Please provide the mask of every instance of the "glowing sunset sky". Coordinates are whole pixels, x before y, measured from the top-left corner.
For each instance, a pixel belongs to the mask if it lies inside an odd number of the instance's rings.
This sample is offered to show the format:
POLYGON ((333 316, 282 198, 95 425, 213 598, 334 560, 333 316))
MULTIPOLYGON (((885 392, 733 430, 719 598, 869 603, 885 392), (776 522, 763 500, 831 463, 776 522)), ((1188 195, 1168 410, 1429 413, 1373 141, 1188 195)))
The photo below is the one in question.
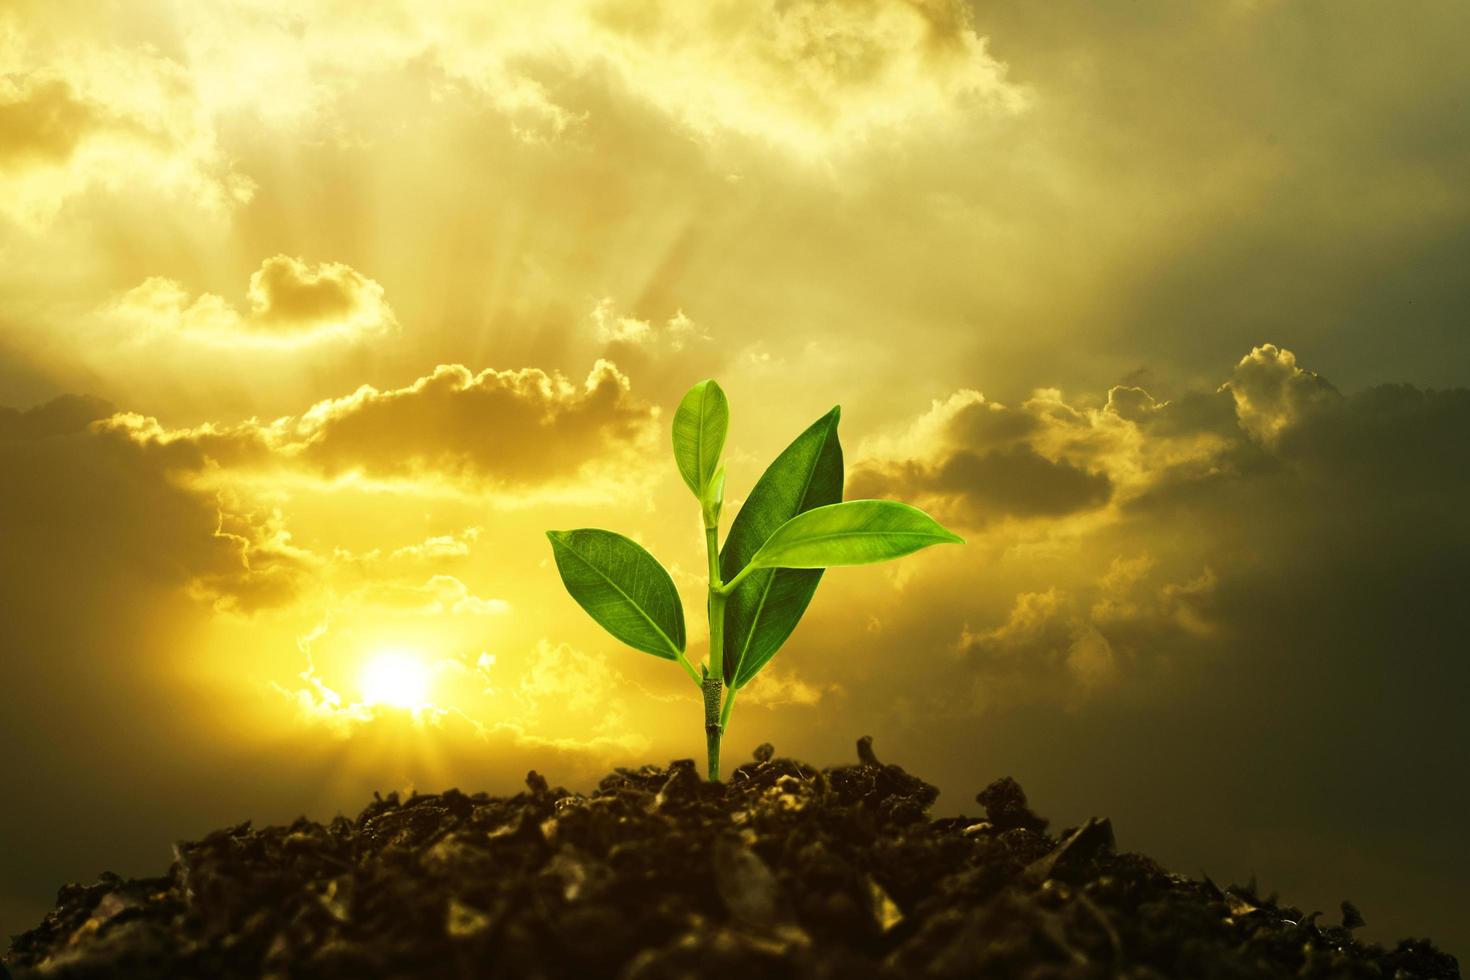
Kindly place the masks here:
POLYGON ((882 567, 831 571, 792 641, 742 698, 725 745, 730 769, 760 741, 819 764, 850 760, 855 737, 872 733, 878 754, 942 785, 941 809, 976 812, 975 791, 1010 773, 1059 827, 1110 814, 1122 842, 1185 872, 1260 883, 1309 910, 1355 899, 1378 937, 1428 932, 1462 957, 1470 946, 1464 915, 1470 520, 1470 6, 1458 1, 1232 0, 1206 4, 905 0, 565 3, 11 0, 0 9, 0 407, 0 935, 33 926, 62 881, 162 871, 172 842, 225 824, 355 812, 377 788, 511 790, 531 767, 578 790, 610 767, 701 755, 701 708, 681 670, 609 639, 562 591, 543 530, 595 525, 632 533, 670 568, 685 600, 692 656, 702 655, 703 533, 667 446, 672 407, 692 381, 716 376, 732 400, 727 516, 777 450, 838 403, 851 497, 891 496, 921 505, 969 540, 882 567))

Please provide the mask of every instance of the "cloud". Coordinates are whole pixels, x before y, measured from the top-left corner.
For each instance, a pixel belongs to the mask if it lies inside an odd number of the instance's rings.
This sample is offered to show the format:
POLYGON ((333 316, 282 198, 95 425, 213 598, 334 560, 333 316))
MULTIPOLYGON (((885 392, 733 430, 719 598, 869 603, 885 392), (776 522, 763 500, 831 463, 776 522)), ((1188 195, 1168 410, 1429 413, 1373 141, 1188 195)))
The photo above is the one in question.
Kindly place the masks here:
MULTIPOLYGON (((703 139, 733 133, 791 152, 815 154, 923 125, 936 125, 973 111, 1007 116, 1023 108, 1027 100, 976 32, 966 6, 956 0, 866 0, 844 4, 766 0, 756 3, 723 2, 695 7, 678 3, 607 3, 591 0, 556 7, 513 4, 491 9, 475 3, 450 3, 428 11, 415 8, 415 18, 369 17, 356 30, 358 47, 374 49, 386 62, 428 61, 450 78, 475 90, 507 118, 518 135, 532 142, 558 138, 585 119, 585 107, 563 101, 569 76, 610 75, 634 98, 666 114, 703 139)), ((334 45, 306 43, 306 56, 323 67, 317 79, 362 70, 334 45)), ((233 43, 216 31, 213 43, 227 58, 233 43)), ((283 33, 272 42, 299 51, 302 42, 283 33)), ((336 19, 320 25, 324 34, 341 32, 336 19)))
POLYGON ((70 85, 63 79, 46 79, 33 75, 0 77, 0 131, 6 135, 0 146, 0 170, 30 165, 56 165, 67 161, 85 137, 105 126, 106 117, 96 106, 78 98, 70 85))
POLYGON ((471 616, 502 615, 510 611, 510 604, 503 599, 485 598, 472 594, 464 582, 453 576, 440 574, 433 576, 421 584, 412 585, 393 581, 380 581, 365 587, 360 596, 362 601, 403 614, 430 617, 446 615, 467 615, 471 616))
POLYGON ((661 323, 618 314, 612 297, 604 297, 593 309, 591 315, 596 338, 604 344, 640 347, 658 343, 673 351, 681 351, 692 338, 708 339, 699 329, 693 320, 680 309, 661 323))
POLYGON ((525 664, 513 696, 523 710, 518 725, 526 733, 545 731, 547 717, 560 717, 562 729, 580 734, 560 739, 532 739, 560 744, 613 745, 644 752, 650 743, 645 735, 629 730, 630 707, 625 694, 631 689, 622 672, 609 664, 604 654, 585 652, 563 643, 554 644, 544 639, 538 643, 525 664))
MULTIPOLYGON (((1258 4, 1250 14, 1144 0, 1126 17, 1098 4, 827 3, 386 3, 344 17, 333 3, 131 5, 25 0, 0 15, 0 59, 27 148, 0 164, 1 344, 35 369, 24 398, 88 389, 157 420, 156 453, 176 438, 166 474, 216 531, 259 542, 247 596, 238 541, 220 539, 227 561, 181 564, 206 601, 191 603, 244 649, 262 650, 292 588, 354 590, 362 581, 320 566, 337 544, 380 557, 363 575, 418 589, 439 573, 515 605, 512 616, 443 618, 496 632, 539 617, 536 566, 501 546, 502 499, 557 493, 558 521, 603 522, 607 514, 566 503, 628 468, 563 459, 547 470, 492 425, 479 435, 425 425, 381 455, 357 447, 312 456, 309 406, 370 380, 383 396, 443 363, 560 368, 576 388, 599 353, 635 379, 640 400, 670 406, 692 377, 721 376, 739 403, 731 444, 750 477, 789 437, 790 418, 843 401, 855 450, 871 427, 958 391, 933 434, 898 425, 889 446, 855 453, 852 476, 968 527, 966 549, 936 549, 887 569, 829 574, 802 640, 783 652, 813 680, 837 675, 822 658, 855 666, 823 732, 792 723, 788 751, 823 753, 828 733, 896 720, 883 699, 898 665, 1006 625, 1020 597, 1056 591, 1063 640, 1094 628, 1112 649, 1111 674, 1064 703, 1092 725, 1058 723, 1042 708, 1004 737, 1004 702, 936 737, 936 686, 908 689, 914 768, 992 734, 1045 776, 1047 747, 1068 764, 1067 730, 1102 773, 1110 734, 1142 723, 1102 709, 1188 695, 1192 677, 1236 698, 1234 715, 1194 712, 1243 740, 1262 714, 1306 720, 1339 691, 1313 687, 1358 670, 1357 690, 1424 686, 1434 664, 1393 671, 1355 651, 1370 638, 1405 657, 1444 647, 1456 624, 1436 611, 1464 527, 1444 488, 1463 488, 1463 416, 1453 392, 1363 385, 1386 377, 1463 385, 1467 193, 1463 113, 1470 62, 1456 53, 1470 7, 1446 2, 1397 20, 1379 4, 1350 0, 1330 19, 1310 4, 1258 4), (248 275, 274 251, 347 263, 382 281, 405 330, 389 343, 216 347, 163 330, 147 345, 87 314, 107 297, 160 273, 178 281, 178 311, 213 293, 241 321, 251 316, 248 275), (522 580, 509 584, 452 561, 390 554, 482 521, 488 530, 463 561, 504 554, 522 580), (1263 352, 1237 381, 1230 367, 1263 338, 1276 339, 1342 388, 1341 405, 1263 352), (1232 670, 1263 684, 1308 663, 1269 709, 1251 703, 1232 670), (690 339, 675 357, 663 329, 680 308, 719 344, 690 339), (890 625, 828 647, 851 603, 890 625), (1115 561, 1152 563, 1127 593, 1105 585, 1115 561), (603 338, 587 314, 602 296, 616 297, 603 338), (1362 600, 1344 611, 1328 589, 1362 600)), ((627 520, 664 556, 696 557, 652 477, 627 520)), ((550 424, 544 434, 620 460, 635 442, 550 424)), ((1035 656, 1036 684, 1075 685, 1061 644, 1035 656)), ((1280 782, 1296 790, 1337 757, 1320 743, 1324 760, 1280 782)), ((285 317, 248 335, 271 339, 300 329, 285 317)), ((1060 808, 1094 788, 1054 781, 1060 808)), ((74 432, 97 453, 134 448, 74 432)), ((1348 731, 1400 731, 1405 723, 1383 718, 1348 731)), ((1118 750, 1135 762, 1155 751, 1142 739, 1118 750)), ((973 777, 953 766, 948 801, 973 777)), ((1315 814, 1326 827, 1360 804, 1315 814)), ((1137 764, 1159 780, 1182 768, 1137 764)), ((217 634, 179 641, 197 653, 217 634)))
POLYGON ((302 496, 228 485, 201 487, 198 476, 216 466, 195 437, 141 438, 102 400, 65 395, 30 409, 0 408, 0 594, 7 599, 0 634, 6 660, 0 727, 0 780, 29 788, 0 811, 0 836, 32 845, 0 853, 0 906, 11 933, 29 925, 59 881, 87 879, 103 868, 145 874, 174 837, 198 834, 240 812, 281 821, 309 806, 330 815, 410 776, 392 761, 351 768, 366 744, 432 745, 436 761, 508 790, 531 764, 565 779, 588 779, 614 756, 647 749, 647 738, 624 734, 617 692, 627 688, 617 671, 596 672, 602 658, 551 650, 501 658, 504 696, 490 689, 491 654, 478 652, 510 614, 509 604, 478 583, 472 552, 478 529, 396 541, 348 560, 326 548, 318 532, 299 536, 302 496), (363 712, 351 688, 365 653, 394 644, 421 645, 449 702, 429 730, 408 732, 388 711, 363 712), (337 620, 296 651, 301 621, 329 623, 337 620), (289 665, 315 652, 320 669, 294 678, 289 665), (564 701, 582 737, 560 737, 564 701), (345 758, 340 739, 322 739, 323 732, 361 740, 345 758), (529 715, 507 715, 525 694, 529 715), (555 678, 573 662, 580 673, 555 678))
POLYGON ((417 572, 425 568, 447 567, 470 556, 474 546, 481 536, 482 528, 473 525, 455 533, 432 535, 420 541, 401 545, 386 551, 380 547, 358 552, 339 545, 333 549, 331 556, 333 563, 343 568, 358 568, 366 575, 385 569, 417 572))
POLYGON ((1294 353, 1266 344, 1256 348, 1239 362, 1231 379, 1221 387, 1234 397, 1240 425, 1254 438, 1263 442, 1273 441, 1287 429, 1302 422, 1307 415, 1315 410, 1333 405, 1341 399, 1337 390, 1317 375, 1297 367, 1294 353))
MULTIPOLYGON (((1168 380, 1067 396, 1043 389, 1012 409, 963 392, 864 447, 864 467, 877 460, 904 490, 931 494, 931 475, 944 460, 1019 446, 1108 477, 1114 489, 1107 504, 1061 518, 992 521, 970 536, 967 547, 915 560, 908 580, 829 575, 789 653, 797 667, 842 665, 848 699, 867 730, 922 731, 943 780, 972 778, 974 745, 1029 770, 1069 807, 1110 809, 1184 860, 1247 875, 1258 857, 1237 835, 1270 834, 1273 882, 1313 903, 1353 889, 1393 897, 1412 874, 1424 894, 1452 894, 1465 862, 1439 870, 1462 832, 1451 816, 1470 804, 1464 784, 1446 777, 1470 764, 1458 724, 1470 663, 1460 654, 1470 615, 1457 593, 1470 576, 1470 451, 1470 389, 1433 390, 1395 383, 1341 393, 1282 347, 1262 344, 1223 374, 1225 383, 1158 396, 1168 380), (1343 850, 1372 856, 1348 869, 1332 864, 1343 850), (1080 772, 1092 774, 1084 793, 1067 789, 1080 772), (1324 824, 1339 828, 1332 844, 1319 842, 1324 824), (853 608, 882 624, 870 631, 853 608), (904 656, 923 668, 893 669, 904 656)), ((1400 911, 1396 932, 1437 915, 1428 899, 1400 911)))
POLYGON ((968 715, 1047 700, 1075 709, 1133 685, 1153 691, 1233 662, 1241 672, 1311 662, 1333 671, 1353 704, 1370 695, 1347 676, 1389 669, 1395 645, 1345 633, 1338 623, 1374 622, 1369 634, 1382 638, 1407 616, 1424 619, 1428 636, 1454 636, 1432 587, 1399 609, 1407 583, 1444 575, 1470 551, 1470 525, 1458 500, 1470 490, 1470 457, 1458 448, 1470 426, 1470 390, 1431 391, 1398 384, 1343 394, 1282 348, 1267 343, 1242 357, 1224 384, 1160 400, 1138 385, 1115 386, 1103 397, 1068 398, 1043 388, 1013 409, 967 389, 940 401, 909 424, 863 445, 848 496, 877 492, 912 500, 980 530, 967 548, 935 563, 936 572, 905 583, 901 607, 862 597, 885 627, 877 635, 847 627, 840 642, 872 646, 895 634, 950 649, 973 680, 950 709, 968 715), (1284 649, 1318 634, 1335 638, 1314 651, 1284 649), (1321 658, 1344 658, 1330 669, 1321 658))
POLYGON ((480 537, 481 529, 477 527, 470 527, 457 534, 432 536, 418 544, 403 546, 394 550, 390 556, 394 559, 410 559, 418 561, 429 561, 448 558, 458 558, 467 556, 473 544, 480 537))
POLYGON ((203 457, 189 443, 141 443, 108 424, 112 407, 97 399, 68 395, 28 410, 0 409, 0 462, 4 463, 5 481, 0 487, 0 513, 7 520, 10 564, 3 569, 8 585, 17 586, 36 570, 23 567, 26 560, 54 561, 69 554, 111 568, 134 568, 143 580, 242 597, 255 594, 257 603, 290 596, 291 565, 296 560, 278 515, 231 514, 221 509, 215 497, 188 489, 185 478, 203 466, 203 457))
MULTIPOLYGON (((488 489, 522 492, 563 485, 576 486, 583 474, 611 469, 614 480, 646 440, 655 411, 631 399, 627 380, 610 364, 598 363, 581 386, 534 369, 473 374, 463 367, 445 367, 403 389, 362 388, 348 397, 318 403, 300 415, 263 423, 171 429, 143 416, 118 413, 98 399, 67 395, 28 410, 0 408, 0 451, 8 477, 0 503, 12 555, 65 553, 91 563, 93 548, 104 548, 108 564, 159 568, 160 588, 175 589, 217 613, 247 616, 290 608, 357 609, 363 615, 419 618, 504 616, 511 604, 472 588, 453 563, 466 561, 480 533, 478 527, 363 553, 326 550, 296 540, 293 496, 279 493, 282 479, 332 480, 354 473, 375 480, 404 481, 404 493, 421 489, 424 479, 478 493, 488 489), (150 538, 154 524, 166 527, 168 537, 150 538), (64 535, 49 530, 57 520, 68 522, 64 535)), ((28 572, 18 564, 10 573, 17 584, 28 572)))
POLYGON ((1110 496, 1111 482, 1105 474, 1090 472, 1067 461, 1048 459, 1029 447, 1021 446, 978 453, 956 450, 931 469, 911 464, 892 472, 869 467, 853 479, 853 497, 939 497, 963 501, 964 522, 975 527, 998 515, 1022 517, 1053 517, 1104 505, 1110 496))
POLYGON ((0 442, 33 442, 49 436, 69 435, 83 431, 89 423, 113 415, 113 408, 110 403, 96 397, 65 394, 31 408, 23 410, 0 406, 0 442))
POLYGON ((745 687, 740 690, 739 703, 742 707, 760 706, 771 708, 788 705, 805 706, 815 706, 831 695, 842 695, 845 689, 836 682, 820 683, 809 682, 791 670, 772 667, 766 667, 745 687))
MULTIPOLYGON (((325 548, 319 539, 297 539, 302 493, 280 491, 291 479, 328 482, 307 488, 308 499, 332 499, 332 480, 349 473, 405 482, 399 489, 413 502, 425 480, 459 486, 468 492, 577 484, 583 473, 624 466, 644 440, 655 411, 631 399, 626 377, 600 362, 581 385, 535 370, 472 373, 462 367, 443 367, 402 390, 366 388, 275 422, 171 429, 143 416, 117 413, 101 400, 68 395, 28 410, 0 409, 0 459, 7 477, 0 485, 0 516, 8 530, 3 580, 9 592, 39 573, 44 581, 68 581, 66 573, 37 570, 66 555, 112 589, 145 588, 191 602, 192 616, 211 610, 222 622, 258 620, 263 631, 286 627, 291 616, 342 617, 368 632, 443 634, 459 621, 466 636, 510 612, 510 601, 473 585, 471 551, 481 532, 475 527, 359 552, 325 548)), ((360 648, 337 651, 350 662, 360 648)))
POLYGON ((312 266, 297 258, 278 255, 267 259, 250 277, 245 312, 240 312, 222 297, 207 292, 192 298, 178 281, 161 277, 152 277, 102 308, 101 315, 139 333, 179 337, 216 346, 290 348, 332 340, 358 340, 397 329, 397 321, 380 284, 342 263, 322 263, 312 266))
MULTIPOLYGON (((178 477, 200 463, 192 446, 143 445, 99 423, 111 407, 92 399, 67 396, 26 411, 0 410, 0 521, 6 541, 0 549, 0 594, 7 598, 0 622, 0 647, 5 650, 4 710, 0 710, 0 778, 8 785, 29 787, 0 811, 0 836, 29 844, 0 856, 0 891, 25 885, 33 895, 54 887, 56 875, 84 877, 118 860, 108 845, 161 815, 146 802, 202 773, 186 723, 197 703, 184 677, 201 658, 199 640, 211 607, 189 597, 196 587, 228 592, 260 605, 264 567, 256 547, 271 549, 270 526, 244 519, 223 532, 216 498, 190 490, 178 477), (85 796, 91 804, 50 806, 85 796)), ((174 796, 174 806, 200 806, 174 796)), ((22 924, 7 920, 7 932, 22 924)))
POLYGON ((883 497, 920 500, 952 521, 974 528, 1005 518, 1052 518, 1103 507, 1111 499, 1115 483, 1100 463, 1101 445, 1106 439, 1106 422, 1088 418, 1061 402, 1057 392, 1039 391, 1018 410, 990 401, 976 391, 965 390, 937 403, 900 435, 865 445, 849 481, 848 497, 883 497))
POLYGON ((472 372, 460 365, 444 366, 404 388, 382 391, 366 386, 343 398, 320 402, 284 428, 285 435, 274 448, 330 476, 353 471, 390 478, 427 473, 454 479, 523 485, 573 477, 585 467, 603 464, 638 444, 647 434, 655 411, 632 398, 629 380, 611 363, 599 361, 581 385, 537 369, 472 372))
POLYGON ((332 479, 353 474, 381 480, 439 479, 475 487, 529 488, 540 484, 571 481, 581 473, 614 468, 648 440, 658 411, 632 397, 629 380, 611 363, 599 360, 581 385, 538 369, 472 371, 462 365, 442 365, 406 387, 382 390, 366 384, 348 396, 320 401, 300 414, 265 423, 253 420, 236 425, 171 429, 138 414, 118 414, 106 424, 143 444, 186 445, 222 466, 294 471, 332 479))
POLYGON ((10 71, 0 76, 0 182, 0 214, 33 233, 47 227, 69 201, 97 187, 110 194, 158 193, 175 202, 183 200, 213 214, 226 214, 250 199, 255 185, 232 169, 218 144, 212 119, 197 110, 185 73, 177 63, 143 49, 126 49, 104 44, 80 43, 63 52, 47 51, 23 32, 7 31, 14 23, 0 14, 0 51, 10 71))
POLYGON ((376 330, 392 322, 392 315, 382 300, 382 286, 340 263, 323 263, 312 269, 299 259, 277 255, 264 261, 260 269, 252 274, 248 291, 251 322, 267 332, 287 332, 327 325, 351 324, 363 320, 376 330))
POLYGON ((584 122, 589 109, 567 91, 575 78, 594 77, 666 115, 702 139, 733 133, 791 153, 817 154, 925 125, 939 125, 972 112, 1005 116, 1023 109, 1027 99, 976 31, 968 8, 957 0, 869 0, 835 5, 812 0, 709 4, 572 2, 551 9, 532 3, 484 4, 458 0, 431 8, 393 3, 347 23, 329 6, 295 6, 288 15, 266 16, 254 10, 204 14, 185 7, 176 17, 198 101, 217 113, 249 111, 270 125, 311 124, 330 131, 337 106, 368 72, 407 71, 428 75, 438 93, 467 89, 503 116, 515 135, 537 145, 563 137, 584 122), (239 86, 241 76, 259 79, 259 85, 239 86))
MULTIPOLYGON (((1153 381, 1069 395, 1045 387, 1009 406, 965 388, 862 447, 860 469, 982 522, 966 547, 915 555, 902 582, 874 570, 832 572, 790 647, 751 690, 752 726, 736 721, 735 737, 837 753, 835 730, 914 740, 901 757, 955 789, 974 785, 974 743, 1035 774, 1059 809, 1094 806, 1126 815, 1139 834, 1167 839, 1169 814, 1185 813, 1194 837, 1212 838, 1223 811, 1238 829, 1297 833, 1304 849, 1324 820, 1335 819, 1346 846, 1385 856, 1398 876, 1422 840, 1452 846, 1465 791, 1442 776, 1464 768, 1457 699, 1470 681, 1457 642, 1470 628, 1455 589, 1470 575, 1470 459, 1461 447, 1470 425, 1470 392, 1389 385, 1336 394, 1281 347, 1258 347, 1216 385, 1170 394, 1153 381), (1033 457, 1050 464, 1034 479, 1045 505, 1058 469, 1093 475, 1109 492, 1051 518, 997 489, 996 475, 944 482, 953 462, 1033 457), (813 735, 800 709, 815 703, 831 720, 813 735), (1067 795, 1079 772, 1094 774, 1084 792, 1067 795), (1422 802, 1406 818, 1399 800, 1422 802)), ((5 649, 23 650, 0 736, 16 740, 4 775, 60 792, 64 787, 26 753, 77 773, 99 764, 56 737, 54 717, 86 717, 126 736, 102 757, 160 759, 162 778, 197 787, 219 758, 171 758, 179 730, 155 719, 187 701, 168 665, 198 660, 201 639, 238 634, 249 651, 330 618, 308 679, 269 673, 282 732, 332 732, 375 746, 404 737, 392 717, 353 706, 352 682, 365 649, 422 643, 444 685, 467 697, 427 728, 472 773, 476 752, 517 763, 538 752, 565 769, 645 751, 683 716, 640 691, 654 662, 559 641, 499 642, 518 617, 539 617, 533 587, 477 575, 481 547, 500 538, 458 520, 412 536, 377 534, 357 552, 329 551, 304 513, 337 506, 331 485, 309 504, 283 490, 291 474, 341 475, 350 461, 375 477, 438 474, 478 487, 581 479, 576 455, 551 468, 514 457, 565 440, 614 457, 636 450, 656 414, 632 398, 626 378, 605 363, 576 384, 555 374, 443 368, 399 389, 367 388, 272 422, 172 429, 93 400, 69 397, 25 411, 0 410, 0 518, 13 532, 0 562, 8 595, 37 582, 65 582, 0 625, 5 649), (505 460, 486 450, 486 431, 510 445, 505 460), (110 707, 121 692, 153 713, 110 707), (55 684, 58 663, 76 683, 55 684), (433 646, 434 627, 454 642, 433 646)), ((0 816, 6 835, 29 833, 44 821, 24 813, 0 816)), ((1302 851, 1272 867, 1323 874, 1302 851)), ((628 531, 665 534, 656 511, 628 531)), ((1216 865, 1226 850, 1177 850, 1216 865)))
POLYGON ((1005 80, 1006 68, 986 51, 986 40, 976 33, 965 5, 948 0, 925 4, 906 0, 872 0, 845 4, 763 1, 707 5, 661 4, 655 9, 634 5, 603 5, 591 8, 591 25, 599 52, 618 68, 633 89, 701 133, 733 131, 807 154, 945 118, 975 107, 1003 114, 1019 111, 1026 102, 1020 90, 1005 80))
MULTIPOLYGON (((249 614, 262 609, 284 606, 299 598, 322 571, 323 559, 294 544, 283 514, 278 508, 263 512, 243 506, 227 488, 213 496, 217 517, 214 537, 231 545, 236 551, 237 559, 227 570, 200 572, 190 583, 190 592, 197 599, 210 602, 217 611, 249 614)), ((200 494, 202 500, 210 500, 210 495, 200 494)))
POLYGON ((1293 352, 1265 343, 1242 358, 1227 381, 1214 391, 1190 391, 1164 402, 1137 385, 1118 385, 1109 389, 1101 405, 1068 400, 1058 389, 1037 389, 1016 408, 997 403, 974 390, 964 389, 939 402, 897 434, 878 438, 864 445, 850 482, 850 496, 915 497, 970 528, 1002 519, 1054 518, 1128 505, 1139 497, 1276 464, 1283 457, 1277 450, 1317 420, 1337 417, 1344 397, 1319 375, 1298 367, 1293 352))
POLYGON ((1201 566, 1198 574, 1180 581, 1169 581, 1155 573, 1156 561, 1145 552, 1131 557, 1115 556, 1100 575, 1090 569, 1076 569, 1067 577, 1068 587, 1018 593, 1004 620, 993 626, 973 629, 967 621, 949 648, 972 678, 970 711, 979 712, 1026 703, 1054 703, 1073 708, 1093 697, 1109 695, 1108 689, 1128 678, 1170 669, 1169 656, 1184 646, 1193 646, 1216 631, 1214 594, 1218 581, 1209 565, 1201 566))

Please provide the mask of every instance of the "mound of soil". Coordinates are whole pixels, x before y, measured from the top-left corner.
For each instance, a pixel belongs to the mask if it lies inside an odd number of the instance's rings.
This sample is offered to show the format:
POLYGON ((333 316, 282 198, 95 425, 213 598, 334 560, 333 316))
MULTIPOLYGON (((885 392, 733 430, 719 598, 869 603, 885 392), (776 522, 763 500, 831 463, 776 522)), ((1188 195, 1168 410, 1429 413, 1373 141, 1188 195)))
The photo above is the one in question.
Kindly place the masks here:
POLYGON ((525 792, 509 797, 447 793, 376 799, 357 817, 254 830, 246 823, 176 847, 176 861, 163 877, 66 886, 40 927, 14 938, 5 962, 16 980, 38 977, 618 977, 642 980, 683 977, 979 977, 1035 980, 1197 978, 1459 978, 1457 962, 1425 941, 1403 941, 1392 950, 1353 939, 1363 918, 1346 902, 1338 925, 1239 887, 1171 875, 1143 855, 1117 852, 1107 819, 1051 834, 1013 779, 998 780, 978 795, 987 817, 928 819, 937 790, 897 766, 881 764, 864 738, 857 765, 820 770, 762 748, 722 784, 704 783, 691 760, 612 773, 588 796, 552 788, 533 771, 525 792))

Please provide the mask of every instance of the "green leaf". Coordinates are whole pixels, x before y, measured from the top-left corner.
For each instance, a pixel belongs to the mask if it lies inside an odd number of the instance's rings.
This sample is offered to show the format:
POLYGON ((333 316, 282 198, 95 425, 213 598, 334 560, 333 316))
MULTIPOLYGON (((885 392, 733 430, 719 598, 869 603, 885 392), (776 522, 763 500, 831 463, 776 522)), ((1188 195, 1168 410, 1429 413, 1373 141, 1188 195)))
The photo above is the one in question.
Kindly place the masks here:
POLYGON ((873 563, 900 557, 929 546, 942 543, 963 543, 963 539, 944 528, 923 511, 904 503, 888 500, 855 500, 819 507, 795 516, 770 536, 750 562, 755 568, 815 568, 873 563))
POLYGON ((685 649, 686 639, 682 606, 671 577, 653 556, 631 539, 610 531, 588 528, 566 531, 548 531, 557 566, 569 594, 612 635, 633 648, 673 661, 685 649))
POLYGON ((674 415, 672 431, 675 460, 682 477, 697 498, 701 498, 717 467, 728 429, 729 409, 725 394, 714 380, 704 380, 694 385, 682 399, 674 415))
MULTIPOLYGON (((843 485, 843 457, 837 430, 841 408, 835 408, 807 428, 772 462, 753 489, 732 524, 720 556, 721 578, 728 583, 749 561, 772 534, 795 515, 811 508, 841 501, 843 485)), ((726 603, 724 668, 727 685, 742 687, 762 669, 791 634, 811 600, 823 574, 821 569, 763 569, 752 572, 729 596, 726 603)))

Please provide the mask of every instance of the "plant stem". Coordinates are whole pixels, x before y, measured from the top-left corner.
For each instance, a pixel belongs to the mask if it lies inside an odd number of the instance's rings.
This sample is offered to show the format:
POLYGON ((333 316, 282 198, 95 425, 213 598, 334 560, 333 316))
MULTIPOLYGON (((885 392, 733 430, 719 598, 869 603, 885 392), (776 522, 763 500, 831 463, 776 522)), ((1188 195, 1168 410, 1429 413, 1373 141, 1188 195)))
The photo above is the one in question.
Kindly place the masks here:
POLYGON ((719 566, 718 537, 717 527, 706 526, 705 531, 708 559, 709 586, 712 594, 721 591, 721 583, 719 566))
POLYGON ((726 596, 720 589, 720 576, 718 558, 717 527, 705 527, 709 561, 709 594, 707 606, 709 621, 709 658, 703 686, 708 757, 707 777, 712 783, 720 779, 720 749, 724 722, 728 717, 728 710, 722 716, 720 703, 724 685, 723 668, 723 633, 726 596))

